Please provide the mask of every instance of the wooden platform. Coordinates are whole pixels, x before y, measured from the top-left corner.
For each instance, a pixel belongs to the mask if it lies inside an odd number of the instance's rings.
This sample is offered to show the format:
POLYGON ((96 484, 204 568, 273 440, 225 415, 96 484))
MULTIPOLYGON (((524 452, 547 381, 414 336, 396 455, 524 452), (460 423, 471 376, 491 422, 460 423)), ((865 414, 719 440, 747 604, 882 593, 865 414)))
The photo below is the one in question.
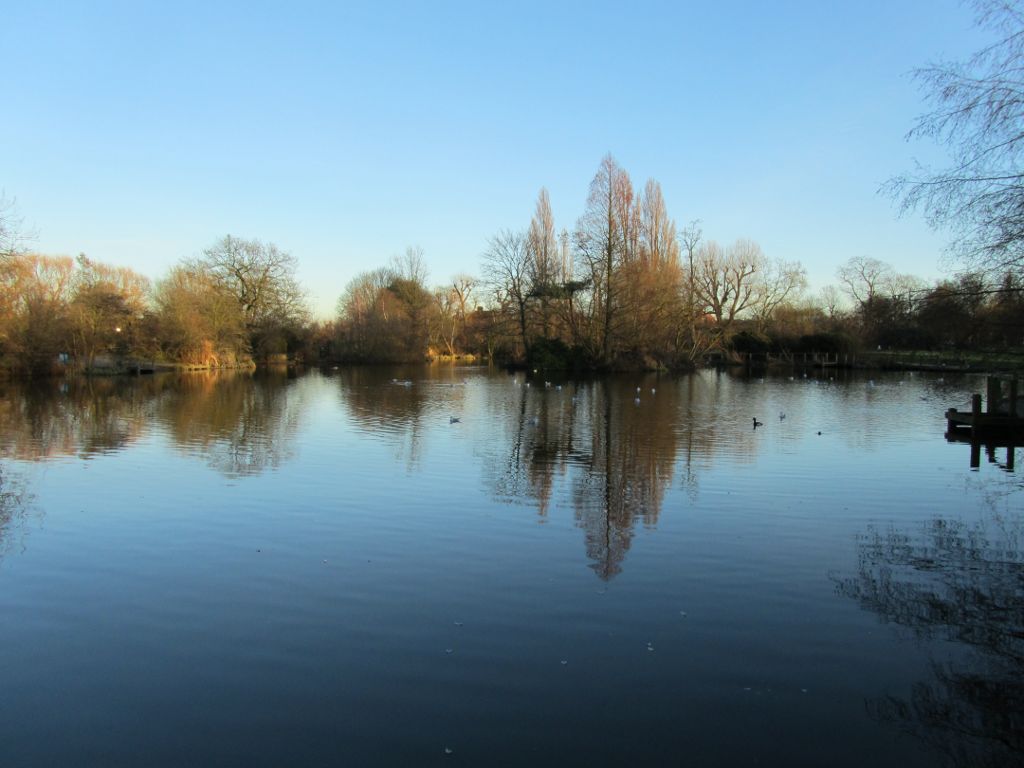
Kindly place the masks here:
POLYGON ((987 431, 1024 430, 1024 418, 1002 414, 975 413, 971 411, 959 411, 955 409, 950 409, 945 412, 949 431, 968 429, 987 431))
POLYGON ((987 397, 983 407, 982 394, 972 395, 971 411, 960 411, 954 408, 948 409, 945 414, 949 434, 967 433, 975 439, 988 435, 1018 435, 1024 438, 1024 405, 1018 394, 1018 381, 1014 378, 1005 381, 995 377, 989 377, 987 383, 987 397))

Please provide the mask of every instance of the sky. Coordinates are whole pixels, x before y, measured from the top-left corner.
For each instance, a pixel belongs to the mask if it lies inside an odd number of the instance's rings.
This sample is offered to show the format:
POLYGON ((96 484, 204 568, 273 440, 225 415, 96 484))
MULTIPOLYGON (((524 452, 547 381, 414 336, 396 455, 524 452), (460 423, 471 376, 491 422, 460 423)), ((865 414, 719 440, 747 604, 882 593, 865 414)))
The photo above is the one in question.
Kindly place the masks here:
POLYGON ((942 148, 905 137, 927 104, 912 71, 931 62, 965 58, 989 38, 974 27, 971 8, 955 0, 832 2, 550 2, 76 3, 0 1, 0 50, 6 52, 0 102, 0 188, 35 235, 33 248, 42 253, 76 255, 134 269, 156 280, 181 259, 195 256, 226 234, 269 241, 294 255, 317 316, 330 317, 348 281, 415 245, 423 249, 432 284, 443 284, 458 272, 478 273, 488 239, 501 230, 527 228, 540 188, 548 188, 557 229, 574 229, 601 158, 610 152, 641 190, 648 177, 660 181, 668 209, 680 226, 699 218, 705 237, 726 244, 740 237, 756 240, 768 257, 801 261, 814 289, 835 282, 835 268, 853 256, 871 256, 930 281, 942 275, 948 233, 931 231, 919 214, 904 214, 878 189, 888 178, 946 160, 942 148))

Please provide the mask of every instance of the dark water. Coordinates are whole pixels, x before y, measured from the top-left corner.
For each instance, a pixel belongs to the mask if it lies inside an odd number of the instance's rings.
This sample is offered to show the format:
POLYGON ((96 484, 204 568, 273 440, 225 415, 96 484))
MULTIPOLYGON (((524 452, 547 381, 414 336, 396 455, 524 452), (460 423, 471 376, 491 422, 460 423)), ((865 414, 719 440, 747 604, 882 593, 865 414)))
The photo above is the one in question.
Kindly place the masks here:
POLYGON ((970 447, 945 442, 943 412, 984 388, 981 379, 915 376, 755 378, 709 372, 679 378, 650 376, 545 384, 478 368, 408 368, 287 375, 165 377, 0 386, 0 766, 778 765, 849 766, 1014 765, 1024 759, 1024 485, 1001 447, 970 470, 970 447))

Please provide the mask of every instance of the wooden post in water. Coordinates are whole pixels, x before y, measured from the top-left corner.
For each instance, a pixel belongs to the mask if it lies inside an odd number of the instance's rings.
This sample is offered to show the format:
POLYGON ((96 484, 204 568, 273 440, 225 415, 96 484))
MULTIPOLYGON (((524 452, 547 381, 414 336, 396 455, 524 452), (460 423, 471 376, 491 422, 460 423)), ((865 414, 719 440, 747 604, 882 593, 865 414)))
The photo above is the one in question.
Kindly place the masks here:
POLYGON ((971 432, 972 442, 976 440, 980 433, 979 425, 981 420, 982 410, 982 394, 973 394, 971 400, 972 411, 971 428, 971 432))
POLYGON ((970 469, 978 469, 980 466, 980 453, 981 445, 978 440, 972 439, 971 443, 970 458, 970 469))
POLYGON ((1016 377, 1010 380, 1009 385, 1008 415, 1012 417, 1018 416, 1018 382, 1016 377))
POLYGON ((985 412, 991 415, 998 413, 999 402, 1001 398, 1001 382, 995 377, 987 377, 987 384, 985 412))

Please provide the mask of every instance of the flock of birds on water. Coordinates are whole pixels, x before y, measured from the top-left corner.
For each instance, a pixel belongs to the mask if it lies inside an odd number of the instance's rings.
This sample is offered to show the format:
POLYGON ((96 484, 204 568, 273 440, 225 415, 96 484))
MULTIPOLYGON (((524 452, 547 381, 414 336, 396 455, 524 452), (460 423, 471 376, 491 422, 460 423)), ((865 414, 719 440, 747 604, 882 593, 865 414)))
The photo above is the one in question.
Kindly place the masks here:
MULTIPOLYGON (((409 388, 413 386, 412 380, 392 378, 391 384, 409 388)), ((556 391, 562 391, 563 385, 544 380, 543 385, 545 389, 552 389, 556 391)), ((643 388, 637 385, 635 392, 634 403, 640 405, 643 388)), ((755 416, 751 418, 754 431, 766 424, 755 416)), ((449 424, 461 423, 461 416, 449 416, 449 424)), ((448 383, 447 386, 463 386, 469 383, 465 378, 462 382, 448 383)), ((785 411, 780 411, 778 417, 780 422, 787 420, 785 411)), ((876 383, 872 379, 867 381, 867 388, 874 388, 876 383)), ((535 416, 530 421, 535 426, 539 425, 539 418, 535 416)), ((651 396, 656 395, 657 389, 652 386, 649 391, 651 396)), ((525 388, 530 388, 532 383, 528 380, 522 383, 525 388)), ((520 386, 519 379, 513 379, 513 385, 520 386)), ((571 401, 576 402, 578 398, 574 394, 571 401)), ((764 378, 759 378, 758 383, 764 384, 764 378)), ((790 376, 788 381, 794 381, 796 377, 790 376)), ((943 379, 939 378, 936 383, 942 383, 943 379)), ((902 386, 903 382, 899 381, 896 386, 902 386)), ((804 373, 802 378, 807 379, 808 375, 804 373)), ((817 435, 822 435, 822 431, 817 431, 817 435)))

